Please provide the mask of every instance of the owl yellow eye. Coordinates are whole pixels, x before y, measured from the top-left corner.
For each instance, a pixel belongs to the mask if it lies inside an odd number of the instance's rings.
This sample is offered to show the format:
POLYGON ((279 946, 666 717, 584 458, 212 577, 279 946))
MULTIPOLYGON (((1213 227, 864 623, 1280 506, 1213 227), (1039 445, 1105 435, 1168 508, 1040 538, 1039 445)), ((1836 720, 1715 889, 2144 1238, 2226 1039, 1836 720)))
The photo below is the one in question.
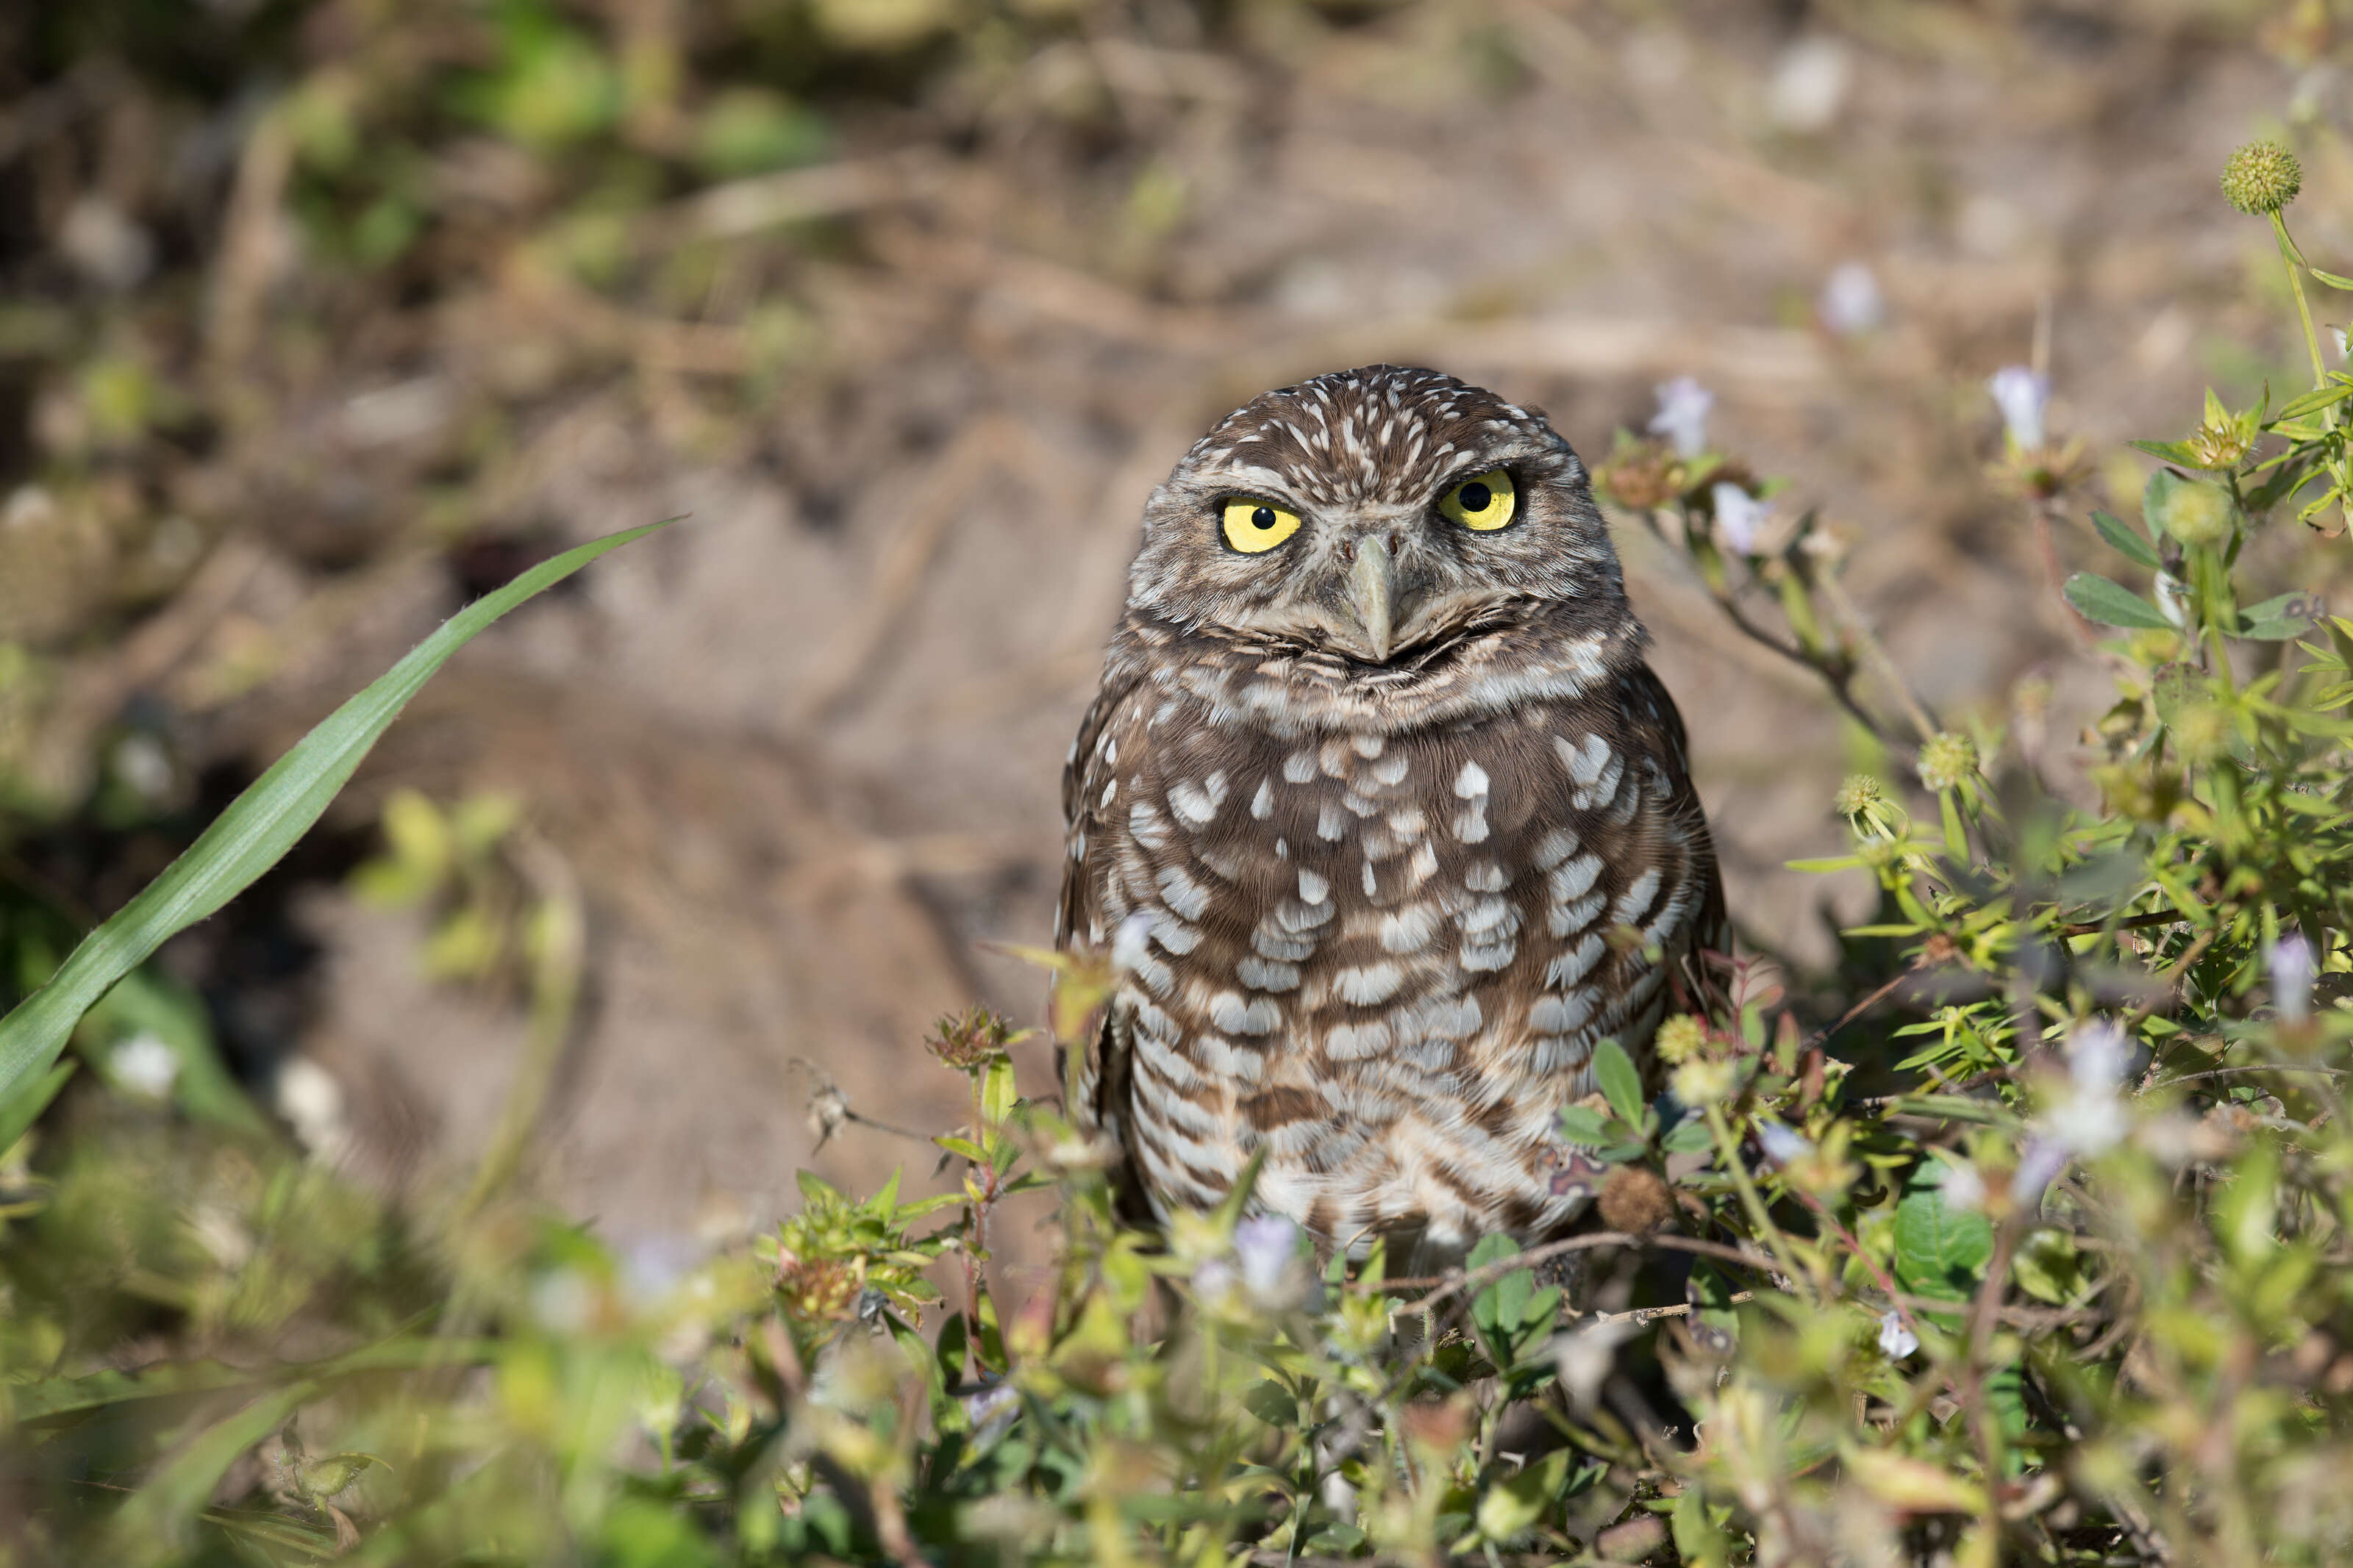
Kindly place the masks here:
POLYGON ((1500 468, 1471 478, 1451 488, 1440 500, 1440 510, 1448 519, 1475 531, 1493 531, 1506 527, 1514 517, 1516 499, 1515 489, 1509 473, 1500 468))
POLYGON ((1293 512, 1254 499, 1245 498, 1229 500, 1223 508, 1222 527, 1225 541, 1236 551, 1246 553, 1265 552, 1284 542, 1299 530, 1302 519, 1293 512))

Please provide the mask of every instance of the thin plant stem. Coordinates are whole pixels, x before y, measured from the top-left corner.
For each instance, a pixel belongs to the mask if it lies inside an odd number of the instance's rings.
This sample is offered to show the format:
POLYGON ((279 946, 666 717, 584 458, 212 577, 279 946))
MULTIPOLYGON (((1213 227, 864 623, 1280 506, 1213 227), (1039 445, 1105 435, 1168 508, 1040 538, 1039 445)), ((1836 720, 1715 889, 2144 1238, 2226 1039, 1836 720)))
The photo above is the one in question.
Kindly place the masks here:
POLYGON ((2327 375, 2318 344, 2316 332, 2300 277, 2300 254, 2288 234, 2282 214, 2275 210, 2269 215, 2284 268, 2288 276, 2315 375, 2316 388, 2327 385, 2327 375))

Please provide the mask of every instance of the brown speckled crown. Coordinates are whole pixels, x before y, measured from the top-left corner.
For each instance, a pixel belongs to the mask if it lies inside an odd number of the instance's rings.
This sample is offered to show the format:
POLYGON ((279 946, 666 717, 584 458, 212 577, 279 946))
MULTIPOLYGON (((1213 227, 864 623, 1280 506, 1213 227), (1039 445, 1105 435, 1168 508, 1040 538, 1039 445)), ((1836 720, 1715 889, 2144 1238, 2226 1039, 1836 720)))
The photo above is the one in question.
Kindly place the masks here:
POLYGON ((1118 1140, 1137 1194, 1156 1212, 1212 1205, 1263 1150, 1254 1202, 1352 1251, 1386 1234, 1442 1256, 1494 1229, 1534 1240, 1568 1225, 1591 1194, 1554 1129, 1559 1108, 1586 1092, 1594 1044, 1613 1037, 1641 1059, 1695 949, 1725 946, 1721 890, 1674 705, 1641 659, 1644 640, 1577 458, 1539 415, 1433 371, 1375 367, 1330 374, 1257 397, 1203 437, 1149 501, 1126 609, 1065 773, 1069 856, 1057 941, 1118 949, 1126 965, 1108 1026, 1077 1068, 1074 1113, 1118 1140), (1376 549, 1401 608, 1393 652, 1368 658, 1350 618, 1363 556, 1376 549), (1297 534, 1264 554, 1235 552, 1219 535, 1219 513, 1235 497, 1263 499, 1302 517, 1297 534), (1477 534, 1440 513, 1450 488, 1500 468, 1519 508, 1507 529, 1477 534))

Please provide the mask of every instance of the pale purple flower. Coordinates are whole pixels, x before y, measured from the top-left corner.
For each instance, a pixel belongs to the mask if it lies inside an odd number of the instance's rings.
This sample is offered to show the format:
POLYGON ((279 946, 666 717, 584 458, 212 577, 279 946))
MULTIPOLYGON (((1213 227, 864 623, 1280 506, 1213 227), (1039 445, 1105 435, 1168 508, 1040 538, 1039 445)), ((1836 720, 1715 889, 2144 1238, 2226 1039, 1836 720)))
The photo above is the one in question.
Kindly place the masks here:
POLYGON ((1920 1347, 1916 1335, 1905 1325, 1897 1312, 1891 1309, 1879 1319, 1877 1342, 1883 1352, 1892 1361, 1901 1361, 1915 1353, 1920 1347))
POLYGON ((991 1379, 977 1392, 962 1396, 961 1403, 972 1431, 974 1447, 985 1447, 993 1443, 1009 1429, 1019 1409, 1019 1394, 1009 1384, 991 1379))
POLYGON ((637 1235, 618 1248, 619 1275, 624 1292, 634 1304, 648 1305, 665 1299, 695 1264, 700 1250, 691 1238, 671 1231, 637 1235))
POLYGON ((2299 1025, 2310 1017, 2312 990, 2317 969, 2313 945, 2302 934, 2290 932, 2272 944, 2266 956, 2274 1005, 2281 1021, 2299 1025))
POLYGON ((1751 496, 1745 489, 1728 482, 1719 482, 1713 487, 1711 493, 1717 537, 1731 550, 1744 555, 1753 552, 1758 533, 1773 510, 1771 504, 1751 496))
POLYGON ((1668 436, 1679 456, 1687 460, 1699 457, 1707 448, 1706 424, 1715 395, 1690 376, 1683 376, 1655 386, 1660 408, 1646 428, 1651 433, 1668 436))
POLYGON ((1265 1215, 1242 1220, 1234 1232, 1234 1246, 1243 1284, 1251 1296, 1262 1301, 1271 1301, 1282 1296, 1297 1253, 1298 1228, 1292 1220, 1279 1215, 1265 1215))
POLYGON ((1884 302, 1875 275, 1870 267, 1857 260, 1841 264, 1831 273, 1822 289, 1817 306, 1819 317, 1828 330, 1841 336, 1858 336, 1876 330, 1884 323, 1884 302))
POLYGON ((1777 1164, 1786 1166, 1814 1152, 1815 1145, 1801 1134, 1777 1121, 1760 1118, 1753 1127, 1757 1142, 1766 1155, 1777 1164))
POLYGON ((2045 439, 2044 418, 2050 395, 2049 379, 2022 365, 2010 365, 1999 370, 1988 382, 1988 390, 2000 409, 2010 441, 2021 450, 2042 447, 2045 439))

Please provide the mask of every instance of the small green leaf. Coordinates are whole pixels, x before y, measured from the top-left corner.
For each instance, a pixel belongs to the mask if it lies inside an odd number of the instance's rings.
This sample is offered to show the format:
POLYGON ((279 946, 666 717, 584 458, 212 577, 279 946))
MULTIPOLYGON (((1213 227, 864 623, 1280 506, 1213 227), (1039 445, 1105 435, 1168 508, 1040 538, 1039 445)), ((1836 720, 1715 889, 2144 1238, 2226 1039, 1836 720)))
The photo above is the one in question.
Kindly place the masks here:
POLYGON ((2069 578, 2062 589, 2067 601, 2087 619, 2102 625, 2129 628, 2171 629, 2171 625, 2153 605, 2113 581, 2090 573, 2077 573, 2069 578))
POLYGON ((2326 285, 2340 290, 2353 292, 2353 279, 2312 267, 2307 262, 2306 270, 2313 278, 2326 285))
POLYGON ((1594 1078, 1616 1116, 1633 1128, 1641 1127, 1644 1101, 1639 1071, 1629 1055, 1614 1039, 1605 1039, 1596 1047, 1593 1056, 1594 1078))
POLYGON ((2240 621, 2232 635, 2247 640, 2284 641, 2301 637, 2319 622, 2326 611, 2325 603, 2316 595, 2291 591, 2240 611, 2240 621))
POLYGON ((1557 1124, 1560 1136, 1566 1142, 1588 1147, 1597 1147, 1608 1138, 1608 1119, 1596 1110, 1586 1106, 1568 1106, 1559 1111, 1557 1124))
POLYGON ((2147 539, 2132 531, 2117 518, 2104 510, 2095 509, 2090 513, 2094 525, 2104 540, 2137 564, 2153 571, 2160 569, 2161 560, 2147 539))
POLYGON ((1280 1430, 1289 1431, 1297 1429, 1301 1424, 1297 1400, 1287 1388, 1273 1381, 1262 1381, 1247 1391, 1243 1397, 1243 1406, 1261 1420, 1280 1430))
POLYGON ((1013 1065, 1008 1058, 997 1057, 986 1069, 981 1086, 980 1107, 984 1122, 991 1126, 1002 1125, 1018 1102, 1013 1065))
POLYGON ((2284 405, 2273 418, 2271 425, 2297 418, 2328 407, 2353 396, 2353 382, 2340 382, 2306 392, 2284 405))
POLYGON ((2031 1296, 2054 1305, 2070 1306, 2083 1284, 2081 1256, 2072 1237, 2064 1232, 2048 1227, 2033 1231, 2019 1247, 2012 1261, 2012 1274, 2020 1287, 2031 1296))
POLYGON ((1686 1116, 1669 1130, 1661 1142, 1662 1151, 1670 1153, 1686 1153, 1704 1151, 1712 1147, 1712 1135, 1704 1121, 1696 1116, 1686 1116))
POLYGON ((1949 1204, 1941 1186, 1912 1192, 1898 1204, 1894 1226, 1896 1274, 1916 1294, 1960 1300, 1976 1282, 1993 1251, 1993 1227, 1983 1214, 1949 1204))
POLYGON ((1572 1450, 1563 1447, 1489 1488, 1480 1499, 1475 1515, 1479 1532, 1492 1545, 1502 1545, 1536 1524, 1557 1500, 1572 1450))
POLYGON ((2132 440, 2129 446, 2168 462, 2192 467, 2198 466, 2196 455, 2187 443, 2139 440, 2132 440))

